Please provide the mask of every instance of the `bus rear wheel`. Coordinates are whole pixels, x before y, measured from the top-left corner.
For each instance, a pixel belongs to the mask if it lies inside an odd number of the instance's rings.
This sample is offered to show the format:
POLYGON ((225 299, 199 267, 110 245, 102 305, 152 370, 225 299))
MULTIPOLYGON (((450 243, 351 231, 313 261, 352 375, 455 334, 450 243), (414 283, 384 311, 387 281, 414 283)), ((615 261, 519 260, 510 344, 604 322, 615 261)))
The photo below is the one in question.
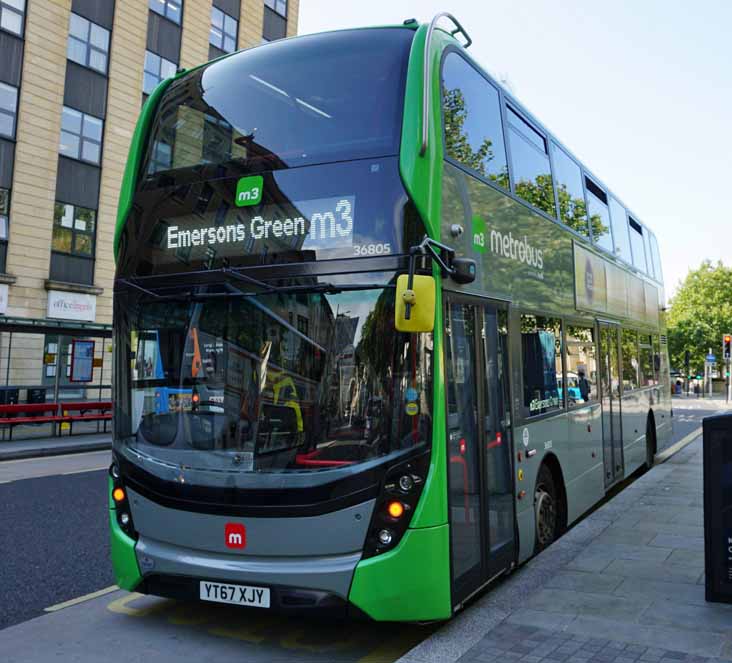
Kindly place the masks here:
POLYGON ((536 530, 535 552, 539 552, 549 546, 559 536, 560 518, 560 500, 552 472, 546 465, 542 465, 538 473, 535 491, 535 516, 536 530))

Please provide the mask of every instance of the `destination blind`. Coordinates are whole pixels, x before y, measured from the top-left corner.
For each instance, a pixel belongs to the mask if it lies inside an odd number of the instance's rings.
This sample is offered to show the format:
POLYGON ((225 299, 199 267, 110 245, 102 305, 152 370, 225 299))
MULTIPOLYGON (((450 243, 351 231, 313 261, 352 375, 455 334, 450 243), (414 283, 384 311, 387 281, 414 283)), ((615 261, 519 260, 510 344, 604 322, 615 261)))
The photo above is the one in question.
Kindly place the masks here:
POLYGON ((232 210, 219 222, 214 218, 210 224, 202 225, 200 217, 187 216, 165 222, 167 226, 162 247, 168 251, 183 251, 199 248, 224 249, 224 253, 254 252, 256 245, 303 250, 347 249, 353 246, 356 197, 352 195, 294 202, 286 206, 268 205, 260 212, 251 214, 238 210, 232 210))

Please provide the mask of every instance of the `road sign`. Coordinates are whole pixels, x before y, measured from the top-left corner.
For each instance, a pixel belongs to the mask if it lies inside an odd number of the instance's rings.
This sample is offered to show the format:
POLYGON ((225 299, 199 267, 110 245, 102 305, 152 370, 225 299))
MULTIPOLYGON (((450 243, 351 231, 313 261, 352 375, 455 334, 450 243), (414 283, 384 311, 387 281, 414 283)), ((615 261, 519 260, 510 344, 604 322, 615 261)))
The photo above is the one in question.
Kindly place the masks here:
POLYGON ((716 356, 713 354, 709 354, 705 357, 705 361, 708 363, 715 363, 716 361, 716 356))

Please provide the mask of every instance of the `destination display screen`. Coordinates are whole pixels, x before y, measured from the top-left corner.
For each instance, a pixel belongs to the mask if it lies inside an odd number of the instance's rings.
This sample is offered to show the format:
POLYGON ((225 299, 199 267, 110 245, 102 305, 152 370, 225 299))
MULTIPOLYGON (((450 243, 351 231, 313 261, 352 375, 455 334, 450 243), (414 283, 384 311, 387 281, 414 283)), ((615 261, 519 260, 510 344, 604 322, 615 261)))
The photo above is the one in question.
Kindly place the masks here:
POLYGON ((423 238, 425 231, 402 186, 396 156, 244 175, 233 171, 232 175, 213 180, 138 191, 130 218, 121 240, 117 276, 145 273, 156 270, 175 272, 211 269, 220 266, 242 267, 283 262, 379 257, 402 254, 423 238))
MULTIPOLYGON (((237 249, 251 252, 258 241, 274 248, 278 246, 300 250, 351 249, 354 241, 354 220, 356 209, 356 196, 350 195, 337 197, 293 202, 284 209, 275 205, 266 205, 263 209, 251 214, 238 210, 227 216, 223 223, 217 223, 215 218, 210 225, 202 225, 198 219, 188 217, 168 226, 165 235, 164 246, 166 250, 183 251, 196 248, 237 249)), ((390 253, 390 246, 385 252, 390 253)))

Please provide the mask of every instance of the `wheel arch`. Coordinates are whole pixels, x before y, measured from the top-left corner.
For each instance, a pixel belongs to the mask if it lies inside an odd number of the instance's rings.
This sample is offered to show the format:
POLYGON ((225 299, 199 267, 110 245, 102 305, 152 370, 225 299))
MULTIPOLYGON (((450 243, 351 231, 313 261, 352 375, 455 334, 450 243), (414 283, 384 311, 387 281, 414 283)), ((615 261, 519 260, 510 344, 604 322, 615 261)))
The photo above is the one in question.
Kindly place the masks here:
POLYGON ((564 476, 559 459, 555 454, 550 452, 543 457, 540 465, 537 471, 537 480, 539 475, 539 471, 542 465, 546 465, 552 474, 555 484, 559 494, 561 505, 560 516, 561 520, 560 529, 563 533, 567 528, 568 510, 568 504, 566 486, 564 476))

